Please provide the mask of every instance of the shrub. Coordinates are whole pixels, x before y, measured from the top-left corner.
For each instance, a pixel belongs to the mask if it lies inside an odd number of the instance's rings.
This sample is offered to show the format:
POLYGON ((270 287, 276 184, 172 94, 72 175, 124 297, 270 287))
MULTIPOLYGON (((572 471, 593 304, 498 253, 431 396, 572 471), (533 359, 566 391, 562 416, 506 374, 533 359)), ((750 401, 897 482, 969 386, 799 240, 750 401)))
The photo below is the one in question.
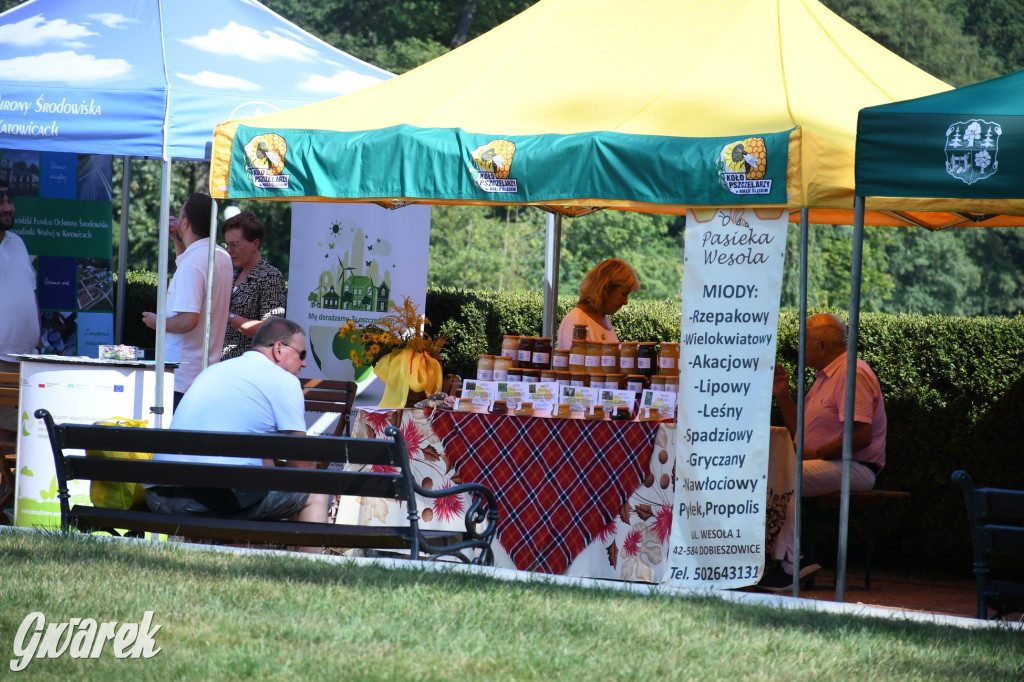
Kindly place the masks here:
MULTIPOLYGON (((875 537, 878 564, 907 564, 925 561, 945 565, 952 559, 966 570, 971 563, 966 514, 960 492, 949 482, 952 471, 965 468, 979 485, 1024 489, 1024 441, 1017 430, 1024 398, 1024 318, 981 318, 865 313, 860 316, 859 354, 876 372, 882 387, 888 419, 887 464, 876 485, 880 488, 910 491, 912 499, 876 510, 875 537)), ((448 333, 451 342, 445 351, 445 371, 474 378, 479 354, 499 354, 503 334, 540 336, 543 298, 534 293, 465 290, 449 287, 431 287, 427 292, 425 312, 434 330, 448 333)), ((681 310, 679 304, 666 301, 633 301, 612 318, 620 339, 634 341, 679 341, 681 310)), ((156 275, 145 272, 127 273, 125 344, 153 347, 153 332, 141 325, 142 310, 155 310, 156 275)), ((798 319, 795 309, 782 309, 779 318, 777 355, 796 382, 798 319)), ((859 560, 865 542, 859 514, 852 514, 849 542, 850 559, 859 560)), ((834 547, 836 523, 819 523, 818 548, 834 547)), ((576 303, 576 295, 559 296, 557 318, 561 319, 576 303)), ((815 312, 833 312, 846 319, 845 311, 811 310, 815 312)), ((772 423, 783 425, 776 409, 772 423)), ((813 380, 813 371, 806 372, 807 387, 813 380)))

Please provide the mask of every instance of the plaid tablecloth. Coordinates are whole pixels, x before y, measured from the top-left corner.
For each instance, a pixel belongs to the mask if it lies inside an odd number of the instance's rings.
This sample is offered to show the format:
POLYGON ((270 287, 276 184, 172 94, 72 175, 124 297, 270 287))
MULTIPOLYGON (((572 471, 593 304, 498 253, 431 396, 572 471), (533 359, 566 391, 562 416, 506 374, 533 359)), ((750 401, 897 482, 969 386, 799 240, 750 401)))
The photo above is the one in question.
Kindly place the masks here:
POLYGON ((431 428, 443 444, 448 458, 455 464, 463 481, 483 483, 496 492, 501 516, 498 533, 499 539, 518 569, 563 574, 576 556, 610 523, 650 471, 650 459, 658 423, 511 417, 451 412, 435 412, 431 428))

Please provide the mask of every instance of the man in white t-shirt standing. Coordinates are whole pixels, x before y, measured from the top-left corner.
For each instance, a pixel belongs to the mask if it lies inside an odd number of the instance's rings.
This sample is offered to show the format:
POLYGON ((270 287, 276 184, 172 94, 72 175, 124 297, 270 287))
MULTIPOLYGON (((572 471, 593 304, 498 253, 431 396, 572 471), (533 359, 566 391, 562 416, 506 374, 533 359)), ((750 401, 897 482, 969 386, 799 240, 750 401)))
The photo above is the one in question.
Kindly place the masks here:
MULTIPOLYGON (((41 344, 39 312, 36 296, 36 275, 23 240, 16 234, 10 231, 14 225, 15 210, 10 189, 6 182, 0 180, 0 371, 19 372, 19 364, 7 354, 26 354, 37 353, 41 344)), ((17 429, 17 409, 13 407, 0 407, 0 436, 12 439, 17 429)))
MULTIPOLYGON (((203 368, 203 353, 206 285, 212 200, 208 194, 193 193, 181 208, 176 233, 172 228, 171 237, 176 243, 176 270, 167 291, 166 360, 181 363, 174 376, 174 408, 203 368)), ((218 246, 215 253, 208 364, 216 363, 220 357, 228 318, 233 271, 229 254, 218 246)), ((152 312, 143 312, 143 323, 151 329, 156 329, 156 315, 152 312)))

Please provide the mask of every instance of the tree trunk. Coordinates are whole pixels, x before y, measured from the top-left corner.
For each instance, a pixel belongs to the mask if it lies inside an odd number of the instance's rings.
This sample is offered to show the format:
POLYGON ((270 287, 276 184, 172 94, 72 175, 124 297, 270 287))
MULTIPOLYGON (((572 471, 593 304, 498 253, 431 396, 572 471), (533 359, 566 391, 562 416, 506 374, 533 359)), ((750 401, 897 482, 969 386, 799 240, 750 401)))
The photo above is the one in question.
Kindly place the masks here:
POLYGON ((477 0, 465 0, 462 8, 458 25, 450 45, 451 48, 454 49, 464 44, 467 40, 469 31, 475 12, 477 4, 477 0))

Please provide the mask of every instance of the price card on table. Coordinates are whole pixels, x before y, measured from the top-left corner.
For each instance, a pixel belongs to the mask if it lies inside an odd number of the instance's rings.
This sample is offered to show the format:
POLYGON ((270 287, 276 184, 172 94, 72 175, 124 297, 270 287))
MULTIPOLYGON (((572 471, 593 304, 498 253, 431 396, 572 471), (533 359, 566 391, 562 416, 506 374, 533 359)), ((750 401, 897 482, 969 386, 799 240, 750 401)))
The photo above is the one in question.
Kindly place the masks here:
POLYGON ((556 382, 536 382, 527 384, 529 395, 525 399, 533 402, 533 408, 540 411, 553 410, 558 400, 560 385, 556 382))
POLYGON ((489 407, 495 399, 501 399, 499 396, 499 382, 491 381, 466 380, 463 384, 461 398, 468 398, 473 400, 474 405, 484 405, 489 407))
POLYGON ((573 411, 583 411, 591 405, 599 402, 601 388, 567 386, 563 385, 560 387, 559 400, 559 404, 580 405, 581 409, 573 411))

